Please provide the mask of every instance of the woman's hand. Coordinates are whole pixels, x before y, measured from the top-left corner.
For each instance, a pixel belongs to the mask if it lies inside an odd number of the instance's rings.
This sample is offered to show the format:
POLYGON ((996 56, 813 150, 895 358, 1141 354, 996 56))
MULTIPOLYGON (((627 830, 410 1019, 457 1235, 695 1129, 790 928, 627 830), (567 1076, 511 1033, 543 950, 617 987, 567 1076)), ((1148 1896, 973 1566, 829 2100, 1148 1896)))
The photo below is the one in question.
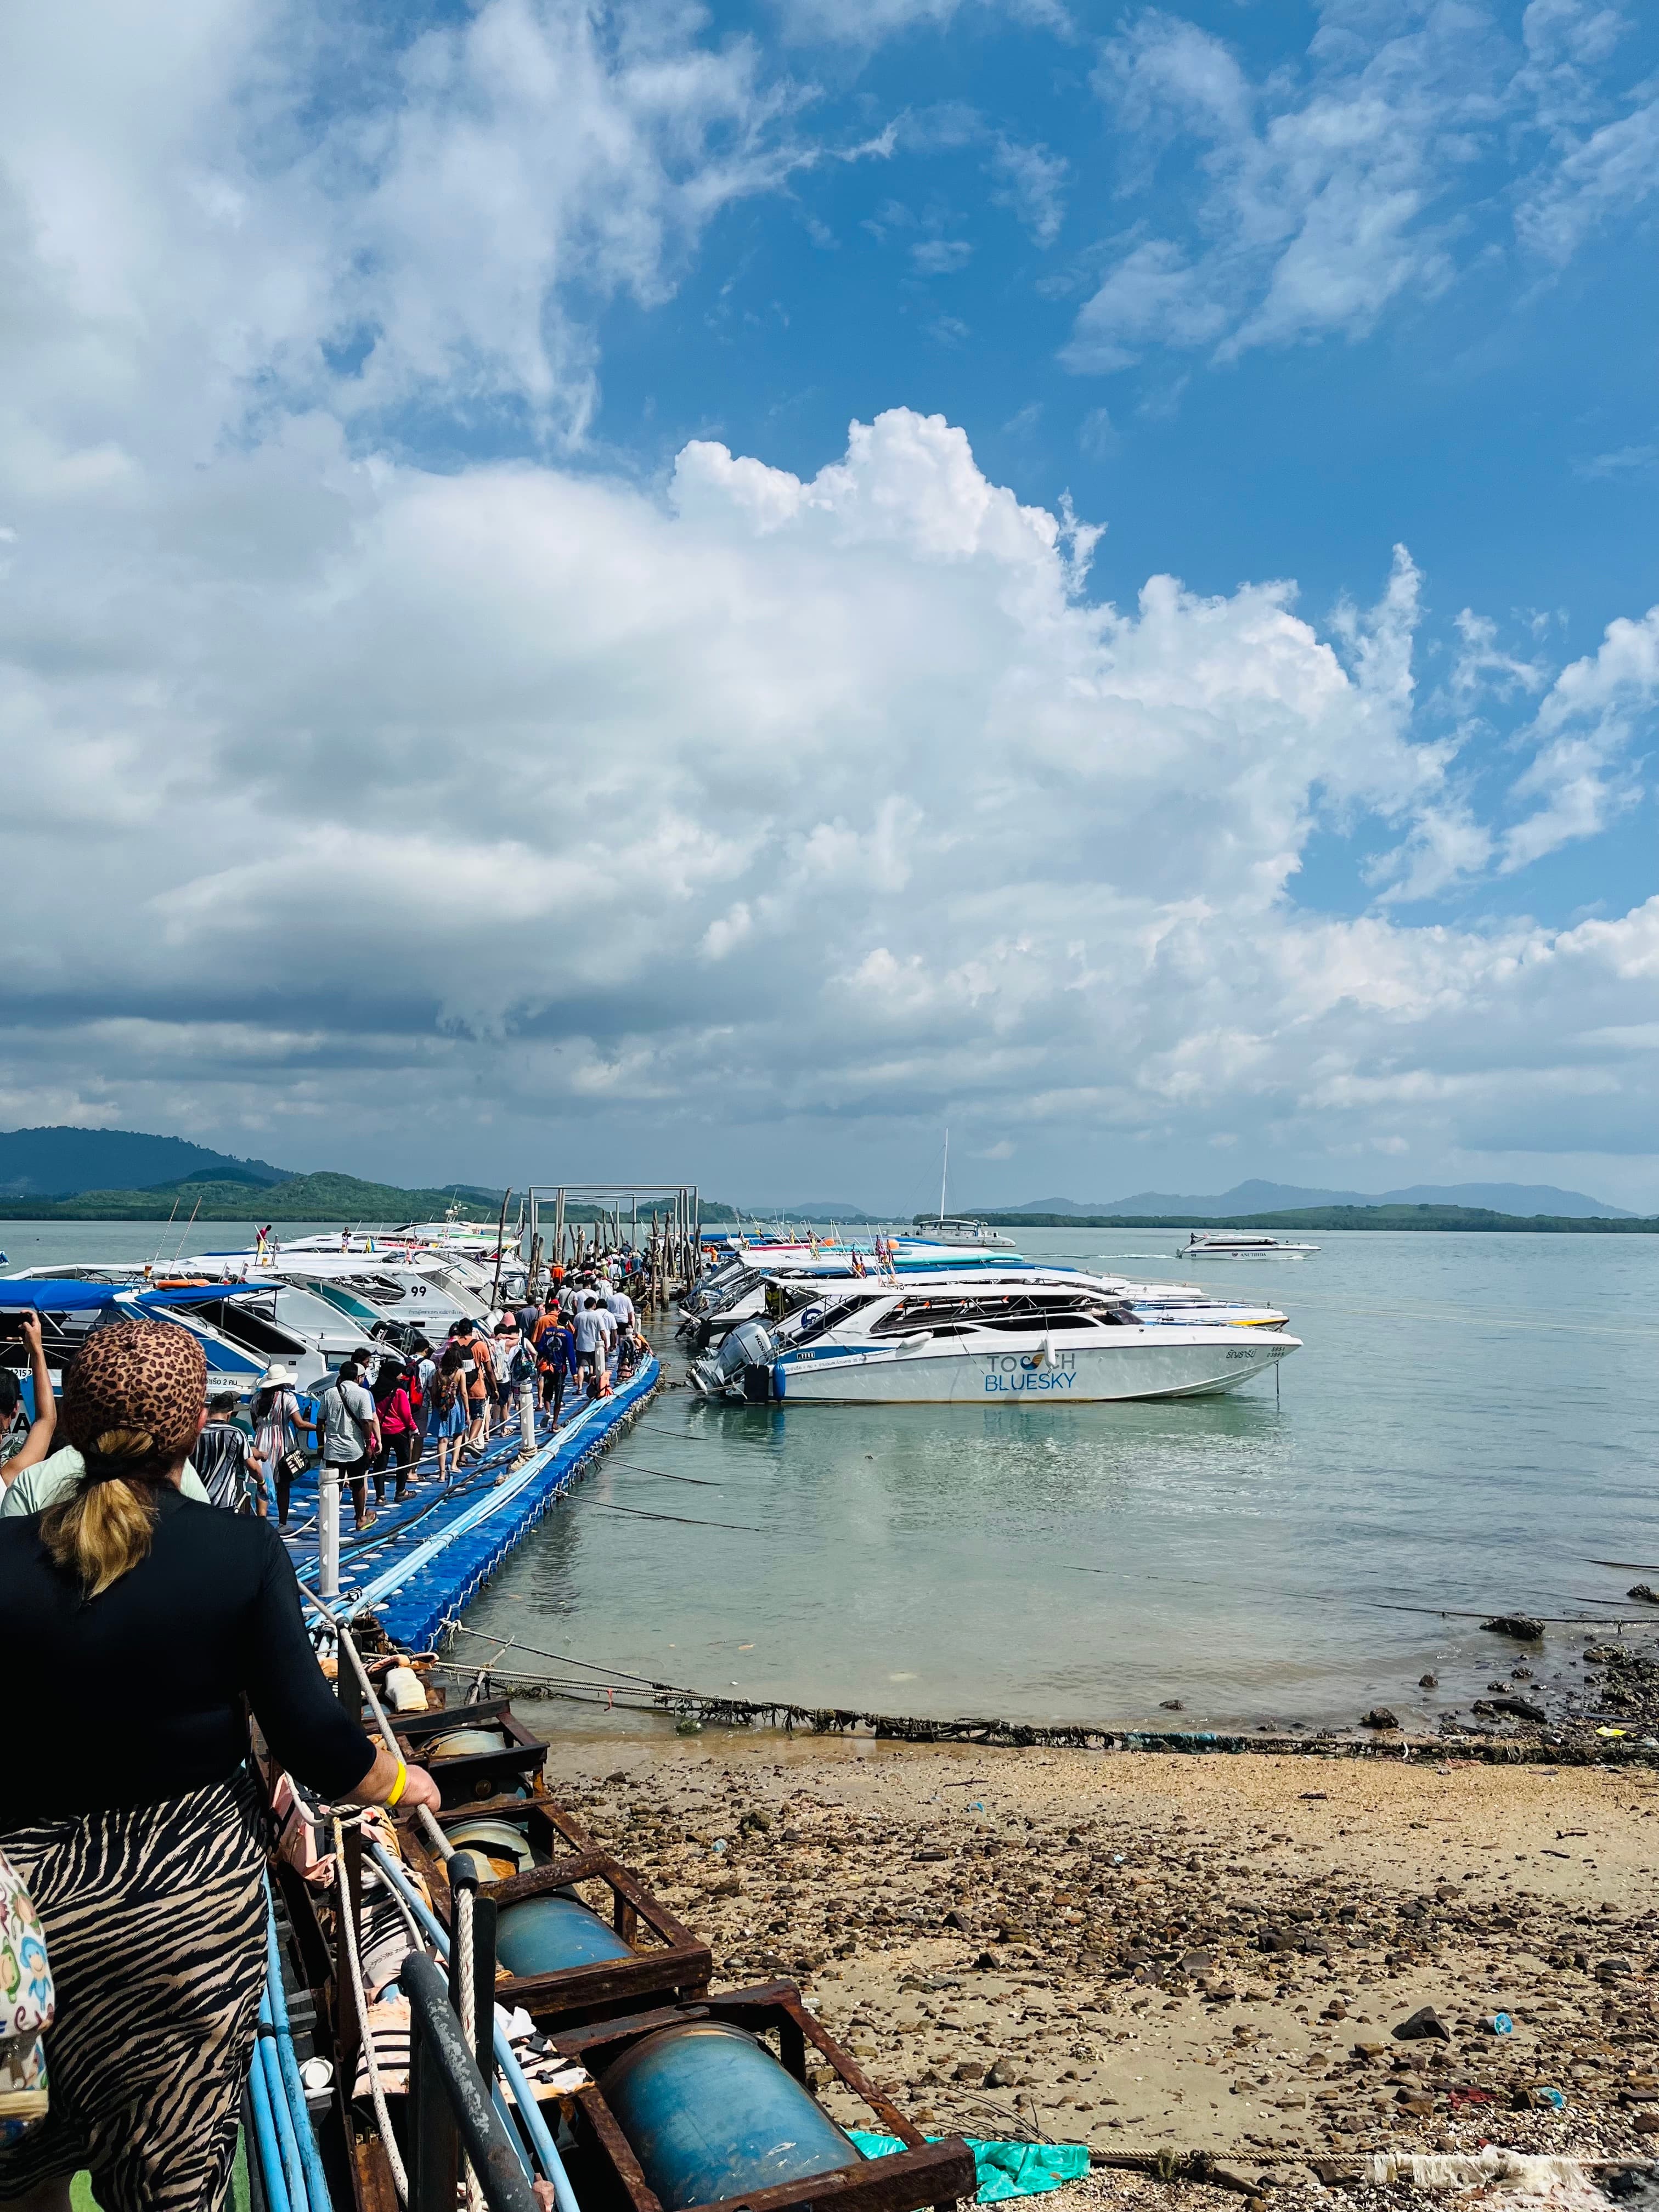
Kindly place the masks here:
POLYGON ((428 1771, 422 1767, 410 1765, 399 1808, 406 1807, 411 1809, 424 1808, 435 1814, 442 1807, 440 1788, 428 1771))
POLYGON ((50 1372, 44 1348, 41 1323, 38 1312, 28 1312, 21 1318, 20 1333, 27 1352, 35 1405, 34 1416, 23 1445, 4 1464, 3 1474, 0 1475, 0 1492, 14 1477, 44 1460, 50 1452, 57 1425, 58 1407, 51 1385, 50 1372))
MULTIPOLYGON (((378 1749, 374 1760, 364 1779, 348 1796, 349 1802, 364 1805, 386 1806, 397 1784, 400 1764, 398 1753, 383 1747, 378 1749)), ((408 1765, 405 1783, 394 1811, 423 1806, 435 1811, 441 1807, 441 1792, 428 1771, 417 1765, 408 1765)))

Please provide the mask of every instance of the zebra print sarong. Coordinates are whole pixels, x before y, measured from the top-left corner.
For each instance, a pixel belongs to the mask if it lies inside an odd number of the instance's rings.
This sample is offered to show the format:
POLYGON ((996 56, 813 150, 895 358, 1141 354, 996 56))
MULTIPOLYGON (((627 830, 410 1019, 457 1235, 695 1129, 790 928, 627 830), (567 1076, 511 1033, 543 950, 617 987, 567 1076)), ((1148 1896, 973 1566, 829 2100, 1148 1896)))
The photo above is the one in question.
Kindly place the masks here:
POLYGON ((223 2199, 234 2157, 240 2093, 249 2069, 265 1958, 262 1805, 245 1769, 230 1779, 155 1805, 122 1808, 9 1831, 0 1841, 25 1881, 45 1928, 57 1996, 57 2019, 46 2035, 50 2117, 0 2155, 0 2205, 48 2179, 89 2168, 104 2212, 216 2212, 223 2199))

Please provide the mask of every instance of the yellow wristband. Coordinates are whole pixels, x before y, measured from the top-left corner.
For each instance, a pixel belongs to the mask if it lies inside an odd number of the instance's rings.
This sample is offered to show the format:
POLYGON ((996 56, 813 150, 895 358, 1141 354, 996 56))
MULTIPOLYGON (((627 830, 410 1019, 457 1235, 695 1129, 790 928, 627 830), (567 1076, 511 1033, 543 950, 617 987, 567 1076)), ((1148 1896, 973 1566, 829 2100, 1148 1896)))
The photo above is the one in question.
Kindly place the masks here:
POLYGON ((386 1802, 388 1808, 396 1808, 404 1794, 408 1778, 408 1770, 405 1763, 400 1756, 398 1761, 398 1772, 396 1780, 386 1802))

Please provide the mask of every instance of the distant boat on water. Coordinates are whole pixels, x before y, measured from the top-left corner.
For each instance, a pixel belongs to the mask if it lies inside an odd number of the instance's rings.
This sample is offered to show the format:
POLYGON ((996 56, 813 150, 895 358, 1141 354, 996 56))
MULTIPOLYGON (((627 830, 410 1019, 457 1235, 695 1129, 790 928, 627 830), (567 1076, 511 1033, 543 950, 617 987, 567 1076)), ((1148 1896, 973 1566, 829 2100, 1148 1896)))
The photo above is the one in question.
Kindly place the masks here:
POLYGON ((1318 1245, 1280 1239, 1263 1231, 1193 1231, 1180 1256, 1193 1260, 1212 1259, 1276 1259, 1301 1260, 1318 1251, 1318 1245))
POLYGON ((1014 1249, 1014 1241, 978 1217, 949 1216, 941 1213, 935 1218, 921 1218, 915 1226, 937 1243, 945 1246, 1014 1249))

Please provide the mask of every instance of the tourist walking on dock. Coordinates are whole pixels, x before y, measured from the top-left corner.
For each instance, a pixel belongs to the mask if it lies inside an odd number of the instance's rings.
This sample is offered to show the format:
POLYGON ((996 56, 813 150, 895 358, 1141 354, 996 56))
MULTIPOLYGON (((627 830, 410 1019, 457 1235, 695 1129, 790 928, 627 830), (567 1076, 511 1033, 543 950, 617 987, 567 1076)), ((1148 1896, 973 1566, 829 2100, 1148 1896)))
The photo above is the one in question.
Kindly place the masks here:
POLYGON ((503 1316, 495 1327, 489 1342, 495 1385, 495 1401, 498 1426, 505 1428, 512 1392, 511 1375, 518 1347, 519 1331, 516 1317, 510 1313, 503 1316))
POLYGON ((368 1476, 371 1460, 382 1441, 374 1398, 361 1381, 359 1360, 354 1358, 343 1362, 337 1375, 321 1395, 319 1405, 324 1441, 324 1468, 336 1470, 342 1486, 349 1485, 356 1529, 361 1530, 373 1522, 368 1503, 368 1476))
POLYGON ((0 2148, 0 2203, 67 2212, 71 2177, 86 2169, 104 2212, 207 2212, 226 2196, 266 1964, 265 1813, 249 1756, 249 1707, 277 1764, 332 1802, 438 1806, 431 1778, 373 1745, 323 1679, 305 1631, 293 1566, 269 1523, 185 1499, 177 1484, 204 1419, 206 1369, 202 1343, 182 1328, 128 1320, 92 1332, 64 1372, 61 1416, 84 1467, 71 1496, 45 1513, 0 1522, 0 1675, 30 1690, 8 1702, 6 1759, 0 1765, 0 1845, 27 1887, 46 1934, 58 2004, 44 2042, 52 2090, 48 2118, 0 2148), (87 1736, 87 1717, 126 1691, 119 1724, 87 1736))
POLYGON ((416 1465, 423 1455, 434 1413, 434 1398, 437 1376, 437 1360, 430 1344, 418 1337, 412 1346, 410 1396, 416 1413, 417 1441, 414 1456, 416 1465))
POLYGON ((573 1327, 579 1372, 586 1377, 589 1392, 593 1398, 604 1395, 608 1386, 608 1348, 615 1323, 597 1297, 590 1292, 585 1296, 573 1327))
POLYGON ((484 1368, 489 1357, 471 1319, 464 1317, 452 1327, 450 1345, 459 1353, 468 1415, 466 1432, 457 1455, 457 1467, 466 1455, 480 1456, 488 1435, 489 1404, 489 1384, 484 1368))
POLYGON ((550 1291, 543 1313, 533 1331, 543 1411, 550 1413, 553 1427, 557 1428, 567 1384, 575 1370, 576 1354, 574 1335, 562 1311, 557 1295, 550 1291))
POLYGON ((256 1510, 263 1518, 265 1510, 265 1480, 269 1477, 275 1492, 278 1528, 287 1526, 293 1477, 291 1455, 297 1451, 297 1433, 302 1427, 312 1442, 315 1440, 316 1423, 303 1416, 295 1390, 295 1376, 293 1370, 279 1362, 268 1368, 250 1409, 254 1430, 252 1450, 257 1490, 256 1510))
POLYGON ((377 1505, 385 1502, 386 1474, 389 1462, 397 1464, 394 1503, 406 1497, 410 1469, 417 1438, 417 1422, 410 1388, 412 1370, 399 1361, 383 1362, 374 1391, 381 1439, 372 1461, 377 1505))
POLYGON ((615 1323, 615 1370, 618 1377, 632 1370, 635 1354, 634 1334, 636 1316, 633 1301, 623 1287, 620 1275, 605 1302, 615 1323))
POLYGON ((239 1513, 249 1511, 255 1487, 250 1436, 236 1422, 236 1399, 234 1393, 221 1393, 209 1401, 207 1422, 189 1454, 211 1503, 222 1509, 239 1513))
POLYGON ((464 1443, 471 1416, 467 1392, 465 1364, 460 1346, 452 1340, 439 1362, 434 1386, 432 1432, 436 1437, 439 1480, 445 1484, 460 1470, 464 1443))

